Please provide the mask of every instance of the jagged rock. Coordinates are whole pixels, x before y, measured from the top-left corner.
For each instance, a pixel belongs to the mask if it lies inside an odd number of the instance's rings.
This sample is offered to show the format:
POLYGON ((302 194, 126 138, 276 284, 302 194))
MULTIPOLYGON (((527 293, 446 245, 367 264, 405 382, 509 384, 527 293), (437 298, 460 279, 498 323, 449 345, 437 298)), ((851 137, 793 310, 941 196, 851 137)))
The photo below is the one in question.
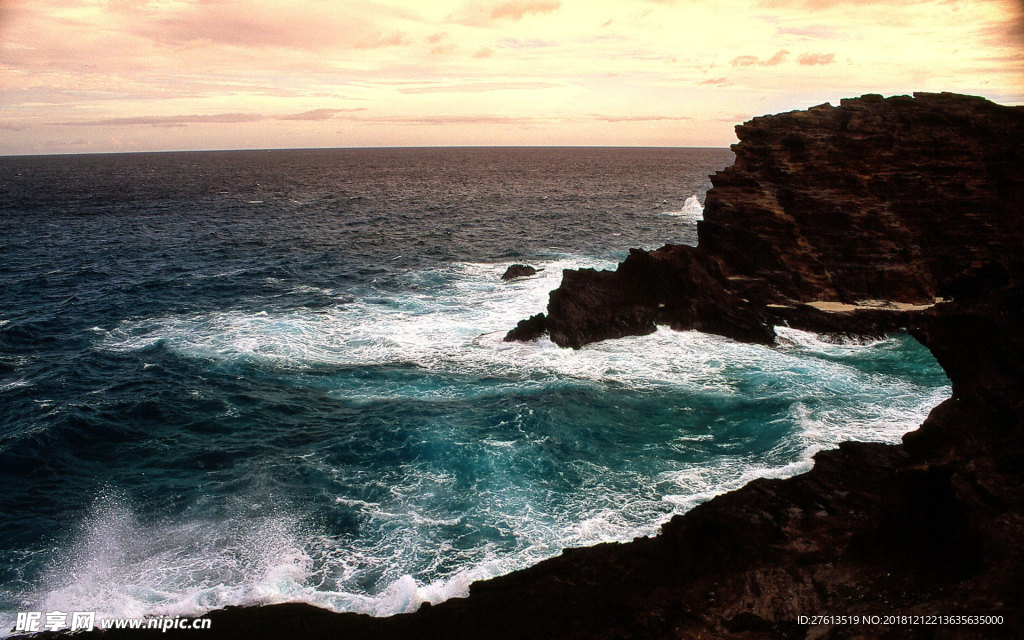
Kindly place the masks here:
POLYGON ((516 327, 509 331, 504 338, 505 341, 528 341, 535 340, 545 333, 546 329, 546 317, 542 312, 527 319, 521 320, 516 327))
POLYGON ((527 277, 535 274, 539 271, 532 266, 521 264, 512 264, 507 269, 502 276, 502 280, 509 280, 522 277, 527 277))
POLYGON ((771 343, 775 333, 767 323, 767 314, 728 291, 724 280, 713 262, 706 261, 693 247, 670 246, 654 252, 633 250, 616 271, 564 270, 562 285, 550 294, 547 329, 553 341, 562 346, 578 347, 598 340, 651 333, 659 323, 682 329, 694 328, 727 335, 751 342, 771 343))
POLYGON ((1024 261, 1024 218, 1017 213, 1024 198, 1024 176, 1020 170, 1024 153, 1024 111, 1018 107, 1004 107, 978 97, 918 93, 914 98, 869 96, 841 101, 840 107, 826 106, 754 119, 738 127, 735 164, 712 176, 713 187, 707 194, 703 221, 698 225, 698 245, 715 257, 726 275, 762 278, 774 299, 857 301, 879 299, 907 302, 932 302, 935 297, 955 297, 959 282, 978 277, 977 270, 1024 261))
MULTIPOLYGON (((794 112, 756 118, 738 127, 735 164, 712 176, 696 247, 670 245, 651 252, 633 251, 615 272, 566 271, 561 286, 550 294, 547 327, 555 344, 576 347, 601 339, 652 332, 656 324, 711 332, 746 341, 769 341, 772 335, 767 320, 821 331, 830 320, 798 304, 816 301, 856 302, 866 300, 929 304, 937 298, 957 298, 1014 281, 1024 262, 1024 171, 1024 108, 1000 106, 978 97, 921 93, 885 99, 872 95, 794 112)), ((909 324, 911 313, 892 308, 884 313, 832 313, 837 332, 866 319, 883 331, 909 324)))

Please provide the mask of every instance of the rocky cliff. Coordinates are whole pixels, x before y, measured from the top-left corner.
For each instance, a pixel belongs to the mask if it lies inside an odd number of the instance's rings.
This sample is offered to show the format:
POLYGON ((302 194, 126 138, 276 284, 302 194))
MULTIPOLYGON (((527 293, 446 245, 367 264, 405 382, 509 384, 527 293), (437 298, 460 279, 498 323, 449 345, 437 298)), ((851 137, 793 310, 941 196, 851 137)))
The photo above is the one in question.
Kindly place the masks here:
MULTIPOLYGON (((847 443, 817 455, 811 472, 784 480, 759 480, 671 519, 658 537, 571 551, 520 572, 472 585, 471 596, 386 619, 328 612, 301 604, 212 612, 212 631, 167 633, 207 638, 667 638, 1024 638, 1024 356, 1024 111, 965 96, 918 94, 913 98, 868 96, 810 110, 754 119, 738 128, 735 165, 713 177, 697 247, 670 246, 653 252, 634 251, 616 272, 567 271, 545 314, 520 324, 520 338, 547 331, 558 344, 577 346, 599 339, 652 331, 656 323, 720 333, 744 340, 770 342, 773 324, 784 322, 821 331, 872 333, 904 326, 931 349, 952 380, 953 392, 901 446, 847 443), (970 616, 1001 616, 1000 623, 970 616)), ((103 638, 142 637, 144 632, 108 632, 103 638)))
POLYGON ((653 252, 634 250, 616 271, 565 271, 562 285, 551 293, 547 314, 511 331, 507 339, 532 339, 546 330, 558 345, 574 347, 612 337, 653 332, 656 324, 718 333, 741 340, 771 342, 773 325, 783 323, 810 329, 859 333, 905 327, 914 308, 1007 285, 1024 260, 1024 174, 1021 167, 1024 114, 1020 108, 1000 106, 980 98, 947 94, 917 94, 886 99, 873 95, 779 115, 756 118, 738 127, 735 164, 713 176, 696 247, 669 245, 653 252), (821 308, 845 310, 824 315, 821 308))

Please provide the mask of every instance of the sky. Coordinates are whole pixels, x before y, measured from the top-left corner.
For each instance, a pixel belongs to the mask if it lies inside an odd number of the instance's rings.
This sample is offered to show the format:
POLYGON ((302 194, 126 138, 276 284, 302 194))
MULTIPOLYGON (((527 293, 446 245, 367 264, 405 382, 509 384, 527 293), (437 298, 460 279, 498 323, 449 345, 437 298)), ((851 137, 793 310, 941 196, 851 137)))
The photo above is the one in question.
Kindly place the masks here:
POLYGON ((1003 104, 1024 104, 1024 0, 80 0, 0 0, 0 155, 206 149, 485 145, 722 146, 735 143, 734 126, 754 116, 798 109, 868 93, 890 95, 945 91, 980 95, 1003 104))

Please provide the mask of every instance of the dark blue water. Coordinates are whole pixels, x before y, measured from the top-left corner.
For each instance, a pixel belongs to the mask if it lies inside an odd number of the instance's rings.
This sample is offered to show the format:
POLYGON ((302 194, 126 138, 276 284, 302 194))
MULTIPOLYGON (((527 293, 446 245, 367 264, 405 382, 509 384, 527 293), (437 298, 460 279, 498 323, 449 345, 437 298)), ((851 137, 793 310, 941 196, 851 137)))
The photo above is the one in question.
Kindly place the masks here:
POLYGON ((834 344, 785 328, 778 348, 744 345, 704 334, 667 331, 565 351, 549 343, 507 344, 500 339, 518 320, 543 309, 564 267, 612 267, 630 247, 693 241, 709 174, 732 162, 728 150, 658 149, 395 149, 238 152, 0 158, 0 514, 0 629, 10 629, 17 610, 93 610, 109 616, 194 613, 230 604, 300 600, 335 609, 389 614, 464 593, 470 581, 514 570, 573 546, 652 534, 668 517, 757 476, 790 474, 809 467, 812 452, 845 439, 896 441, 948 393, 947 380, 926 350, 905 335, 870 344, 834 344), (512 261, 543 268, 535 277, 504 284, 499 276, 512 261))

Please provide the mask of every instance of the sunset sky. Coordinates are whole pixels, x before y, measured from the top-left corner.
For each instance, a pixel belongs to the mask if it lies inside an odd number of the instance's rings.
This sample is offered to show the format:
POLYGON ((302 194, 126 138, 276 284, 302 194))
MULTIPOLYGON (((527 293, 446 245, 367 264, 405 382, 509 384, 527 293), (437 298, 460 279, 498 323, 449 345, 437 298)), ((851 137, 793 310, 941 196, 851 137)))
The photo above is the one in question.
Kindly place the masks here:
POLYGON ((950 91, 980 95, 1004 104, 1024 104, 1024 11, 1021 0, 675 0, 295 0, 0 0, 0 154, 243 148, 470 145, 595 145, 726 146, 734 142, 733 126, 753 116, 801 108, 870 92, 889 95, 923 91, 950 91))

